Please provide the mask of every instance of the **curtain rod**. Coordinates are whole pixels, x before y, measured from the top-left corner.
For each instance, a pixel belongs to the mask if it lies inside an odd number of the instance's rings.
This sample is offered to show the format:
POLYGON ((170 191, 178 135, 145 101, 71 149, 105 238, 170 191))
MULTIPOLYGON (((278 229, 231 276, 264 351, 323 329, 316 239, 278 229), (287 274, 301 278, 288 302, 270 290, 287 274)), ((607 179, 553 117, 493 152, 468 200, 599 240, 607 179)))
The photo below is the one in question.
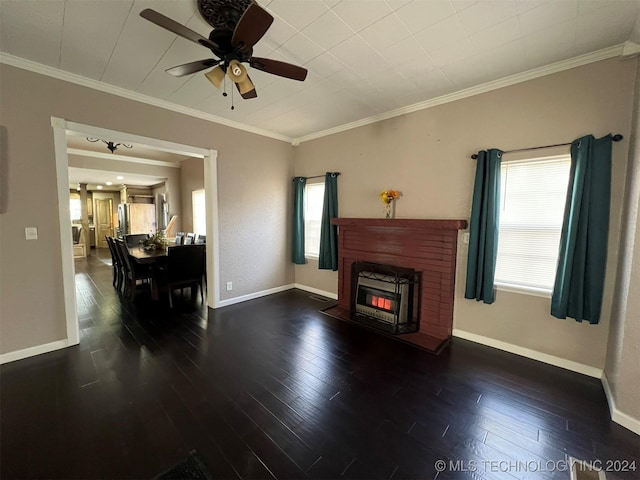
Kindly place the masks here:
MULTIPOLYGON (((326 174, 325 175, 321 175, 306 177, 296 177, 299 178, 311 179, 318 178, 324 178, 326 174)), ((327 172, 332 174, 335 176, 341 175, 340 174, 340 172, 327 172)), ((295 181, 295 177, 291 180, 295 181)))
MULTIPOLYGON (((558 144, 541 146, 533 147, 518 149, 511 150, 502 152, 503 154, 535 150, 570 145, 574 142, 569 142, 567 143, 562 143, 558 144)), ((612 141, 617 142, 622 140, 623 136, 620 134, 616 134, 612 136, 612 141)), ((473 159, 477 159, 477 153, 470 156, 473 159)))

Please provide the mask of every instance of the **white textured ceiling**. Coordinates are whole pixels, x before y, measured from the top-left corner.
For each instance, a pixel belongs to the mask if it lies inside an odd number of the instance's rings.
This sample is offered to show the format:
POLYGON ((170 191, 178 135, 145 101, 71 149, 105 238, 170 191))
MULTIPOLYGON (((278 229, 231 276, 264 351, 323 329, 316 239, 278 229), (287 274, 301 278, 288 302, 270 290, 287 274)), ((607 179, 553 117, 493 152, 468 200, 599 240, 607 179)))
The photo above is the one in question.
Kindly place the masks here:
POLYGON ((302 137, 563 60, 616 45, 629 40, 640 13, 639 0, 329 0, 258 0, 276 18, 270 29, 254 49, 254 54, 305 66, 310 73, 303 83, 249 69, 258 93, 257 99, 243 100, 236 95, 234 112, 230 110, 230 97, 224 97, 199 73, 178 79, 163 72, 171 66, 211 57, 209 50, 179 37, 139 17, 139 11, 150 7, 207 37, 211 29, 198 13, 195 0, 0 0, 0 51, 140 94, 291 138, 302 137))

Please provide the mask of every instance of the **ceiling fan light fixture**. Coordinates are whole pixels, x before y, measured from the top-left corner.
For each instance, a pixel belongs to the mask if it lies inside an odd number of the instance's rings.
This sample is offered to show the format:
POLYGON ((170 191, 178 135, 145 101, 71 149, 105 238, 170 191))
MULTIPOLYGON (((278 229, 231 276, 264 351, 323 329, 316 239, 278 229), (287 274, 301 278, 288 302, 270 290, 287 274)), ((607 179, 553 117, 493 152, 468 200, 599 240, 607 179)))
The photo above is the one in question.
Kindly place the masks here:
POLYGON ((217 88, 220 88, 224 79, 225 73, 223 69, 219 66, 217 66, 205 74, 206 78, 217 88))
MULTIPOLYGON (((256 90, 243 63, 270 74, 301 81, 306 78, 307 72, 305 68, 279 61, 266 58, 253 57, 253 48, 263 37, 274 21, 274 17, 253 0, 197 0, 199 13, 214 29, 209 35, 208 39, 187 27, 160 13, 147 8, 140 13, 141 17, 170 32, 212 50, 213 57, 188 63, 167 69, 166 72, 178 78, 215 67, 204 75, 217 89, 226 84, 226 74, 234 82, 243 99, 257 98, 256 90)), ((226 97, 228 93, 224 89, 222 95, 226 97)))
POLYGON ((227 71, 227 73, 234 82, 239 84, 247 80, 247 74, 246 69, 241 63, 236 60, 232 60, 229 64, 227 71))

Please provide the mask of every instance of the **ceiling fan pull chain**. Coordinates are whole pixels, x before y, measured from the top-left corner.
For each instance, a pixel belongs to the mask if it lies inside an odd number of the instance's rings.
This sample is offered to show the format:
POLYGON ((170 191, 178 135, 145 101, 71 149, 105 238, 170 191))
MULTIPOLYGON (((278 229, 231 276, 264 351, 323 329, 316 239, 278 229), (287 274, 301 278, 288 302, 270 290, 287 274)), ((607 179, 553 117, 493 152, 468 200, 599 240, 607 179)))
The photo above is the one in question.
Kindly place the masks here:
POLYGON ((223 85, 223 94, 222 92, 223 97, 225 97, 227 96, 226 87, 226 75, 224 76, 223 85))
POLYGON ((235 109, 234 104, 234 96, 233 87, 231 90, 231 110, 233 110, 235 109))

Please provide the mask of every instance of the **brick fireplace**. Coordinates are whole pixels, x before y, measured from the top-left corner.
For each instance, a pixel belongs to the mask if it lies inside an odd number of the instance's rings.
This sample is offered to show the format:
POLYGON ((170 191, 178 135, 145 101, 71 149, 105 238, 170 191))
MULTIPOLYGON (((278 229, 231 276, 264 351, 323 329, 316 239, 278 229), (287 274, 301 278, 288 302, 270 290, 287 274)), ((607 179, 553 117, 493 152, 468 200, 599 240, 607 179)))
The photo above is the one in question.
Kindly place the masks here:
POLYGON ((358 323, 353 311, 353 286, 356 282, 352 278, 353 265, 357 262, 368 262, 396 267, 413 269, 421 275, 418 332, 395 335, 396 339, 436 352, 449 340, 452 330, 457 243, 458 230, 467 228, 467 220, 391 219, 337 218, 331 222, 339 228, 338 305, 325 312, 330 315, 348 321, 358 323))

